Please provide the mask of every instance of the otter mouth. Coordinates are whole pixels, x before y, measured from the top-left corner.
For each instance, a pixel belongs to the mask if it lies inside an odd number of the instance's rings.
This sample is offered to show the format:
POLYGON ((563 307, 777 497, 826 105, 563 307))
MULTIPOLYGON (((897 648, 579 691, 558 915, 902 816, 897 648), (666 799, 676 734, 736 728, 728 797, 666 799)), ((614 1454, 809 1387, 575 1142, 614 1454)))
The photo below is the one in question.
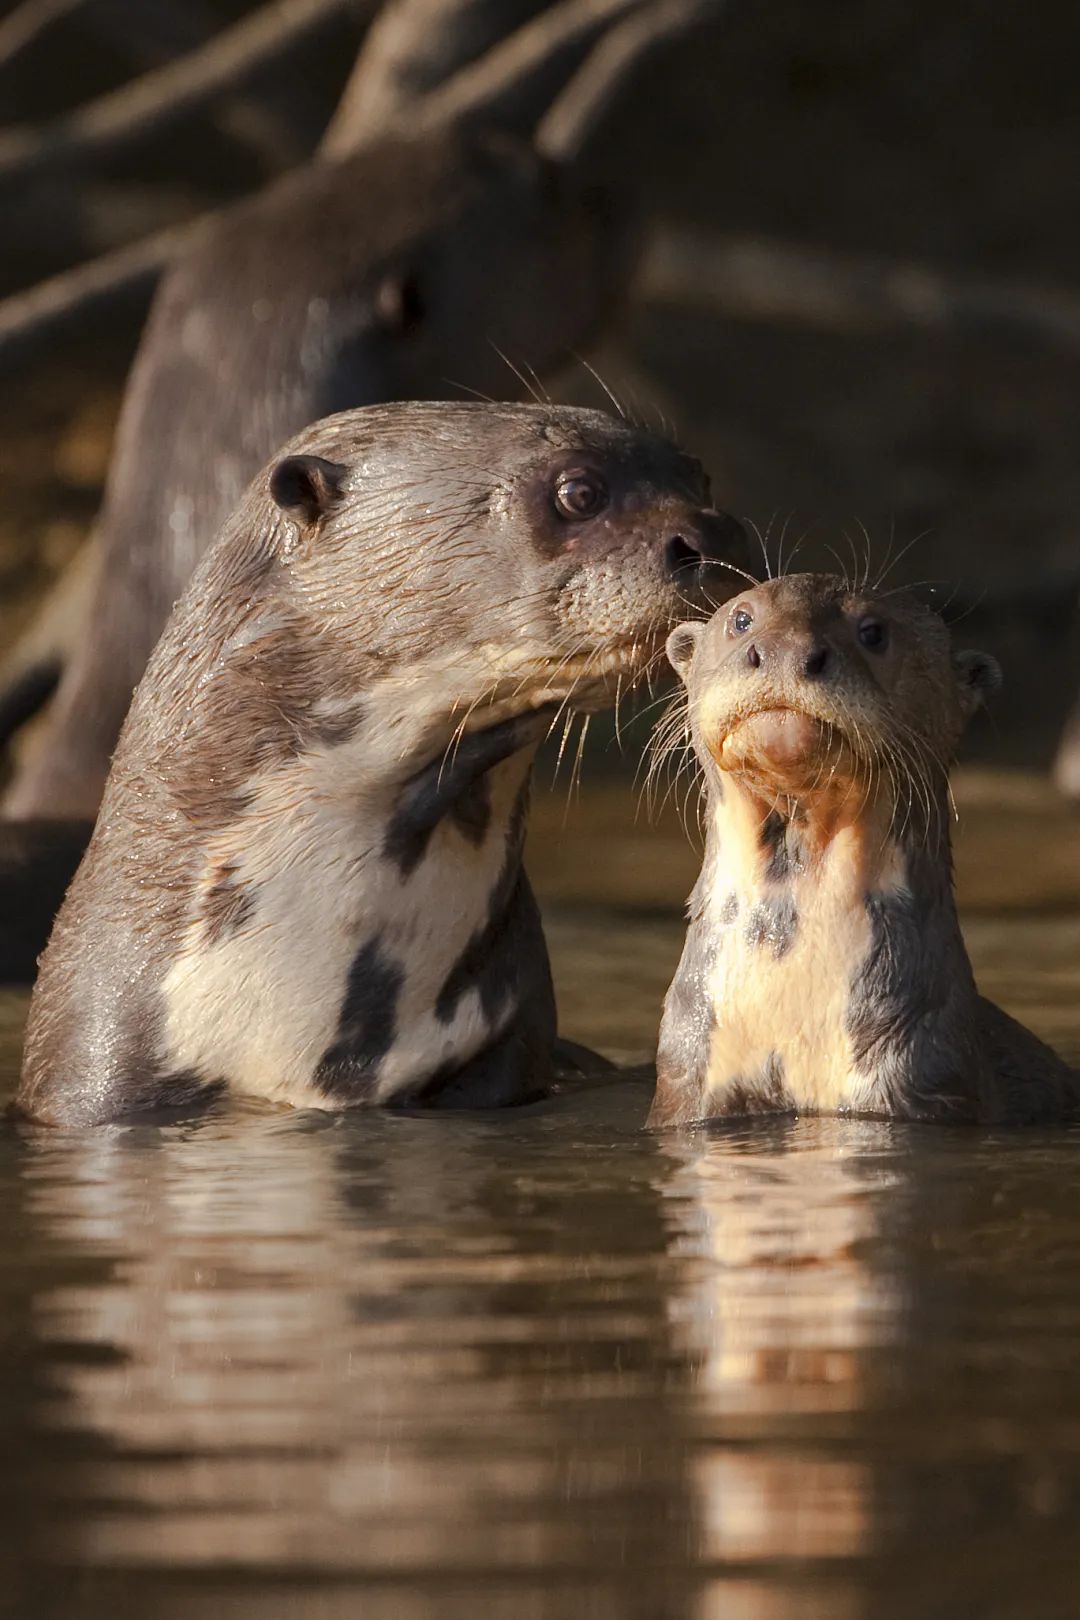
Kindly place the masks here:
POLYGON ((549 716, 554 712, 591 714, 613 706, 620 695, 626 695, 643 676, 664 645, 663 636, 619 641, 599 649, 563 658, 537 659, 508 670, 495 686, 487 702, 475 709, 468 729, 488 729, 508 719, 549 716))
POLYGON ((843 760, 851 764, 851 750, 847 738, 836 726, 804 710, 785 706, 762 709, 739 718, 717 738, 710 748, 722 769, 785 781, 802 782, 832 774, 843 760))
POLYGON ((622 682, 629 680, 631 685, 643 676, 652 658, 663 649, 663 638, 646 642, 640 640, 620 642, 598 651, 576 655, 571 659, 557 662, 547 671, 538 671, 535 687, 531 689, 530 707, 556 701, 565 703, 577 712, 590 713, 612 705, 622 682))

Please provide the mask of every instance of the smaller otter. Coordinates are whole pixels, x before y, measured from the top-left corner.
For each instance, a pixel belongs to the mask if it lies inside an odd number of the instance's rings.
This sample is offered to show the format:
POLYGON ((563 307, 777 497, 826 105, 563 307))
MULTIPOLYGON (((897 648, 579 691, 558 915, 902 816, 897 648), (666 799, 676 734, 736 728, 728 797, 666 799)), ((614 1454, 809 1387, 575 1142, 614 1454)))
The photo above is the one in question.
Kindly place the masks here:
POLYGON ((700 596, 714 564, 739 558, 745 537, 735 521, 711 509, 702 467, 670 445, 601 413, 544 406, 415 403, 347 411, 307 429, 263 472, 202 562, 155 650, 124 727, 91 843, 58 917, 33 995, 18 1106, 45 1123, 88 1124, 201 1101, 224 1087, 299 1106, 509 1104, 541 1092, 550 1076, 556 1016, 543 932, 521 861, 533 754, 562 706, 602 708, 659 653, 683 590, 700 596))
POLYGON ((707 843, 681 962, 665 1000, 651 1125, 776 1112, 845 1113, 918 1120, 1018 1123, 1061 1120, 1076 1115, 1080 1078, 1050 1048, 978 993, 960 930, 952 891, 948 774, 965 722, 1001 678, 994 660, 978 651, 952 652, 945 622, 911 595, 863 591, 834 576, 804 575, 775 578, 736 598, 707 622, 682 624, 668 637, 668 657, 686 686, 687 726, 706 781, 707 843))

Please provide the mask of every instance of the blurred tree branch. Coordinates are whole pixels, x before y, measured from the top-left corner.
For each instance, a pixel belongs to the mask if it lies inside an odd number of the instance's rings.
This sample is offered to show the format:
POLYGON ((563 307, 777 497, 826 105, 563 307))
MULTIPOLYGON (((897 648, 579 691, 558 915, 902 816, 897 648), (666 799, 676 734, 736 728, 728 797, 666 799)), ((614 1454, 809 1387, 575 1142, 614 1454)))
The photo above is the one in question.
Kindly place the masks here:
POLYGON ((22 0, 0 23, 0 68, 8 65, 54 23, 85 4, 87 0, 22 0))
POLYGON ((720 14, 727 0, 664 0, 655 6, 632 14, 601 39, 586 61, 545 113, 536 130, 536 149, 555 160, 568 161, 581 150, 590 134, 630 85, 639 67, 659 47, 720 14))
POLYGON ((567 72, 620 15, 642 9, 649 0, 558 0, 426 98, 417 111, 421 126, 461 126, 484 121, 528 135, 562 85, 567 72))
POLYGON ((58 167, 73 166, 127 146, 162 129, 235 86, 331 17, 353 9, 355 0, 275 0, 215 35, 207 44, 62 117, 35 127, 11 130, 0 136, 0 183, 22 183, 58 167))
POLYGON ((921 329, 956 337, 1016 338, 1068 352, 1080 349, 1080 298, 1069 291, 1017 280, 946 271, 918 263, 834 252, 770 239, 705 234, 684 229, 665 229, 655 234, 642 266, 640 294, 646 301, 675 306, 729 320, 791 325, 855 336, 921 329))
POLYGON ((0 301, 0 366, 25 352, 38 338, 77 317, 83 318, 102 305, 114 305, 126 297, 145 306, 163 269, 182 245, 190 241, 196 231, 204 228, 211 216, 201 216, 198 220, 174 226, 59 274, 0 301))
POLYGON ((414 113, 422 100, 549 4, 547 0, 390 0, 379 9, 321 143, 322 154, 333 156, 354 149, 400 123, 407 112, 414 113))
MULTIPOLYGON (((140 70, 156 69, 205 44, 221 27, 221 18, 202 0, 93 0, 88 21, 140 70)), ((293 82, 289 95, 269 98, 258 91, 227 91, 207 109, 209 119, 229 140, 257 154, 267 172, 274 173, 305 158, 312 142, 304 140, 297 126, 296 103, 298 86, 293 82)))

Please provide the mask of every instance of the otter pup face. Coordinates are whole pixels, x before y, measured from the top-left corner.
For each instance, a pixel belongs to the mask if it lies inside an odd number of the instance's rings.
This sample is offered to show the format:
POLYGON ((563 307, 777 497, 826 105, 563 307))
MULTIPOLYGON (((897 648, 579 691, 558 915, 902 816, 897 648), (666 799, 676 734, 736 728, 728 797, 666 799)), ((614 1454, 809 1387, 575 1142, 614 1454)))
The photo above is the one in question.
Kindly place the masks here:
POLYGON ((908 778, 926 762, 948 766, 966 722, 983 695, 999 683, 999 668, 989 656, 974 652, 952 653, 947 627, 938 615, 907 594, 858 592, 834 576, 804 575, 773 579, 737 596, 709 622, 682 624, 668 637, 668 657, 689 689, 691 722, 698 754, 768 793, 804 800, 868 790, 879 777, 908 778))
POLYGON ((744 557, 745 535, 734 519, 713 510, 701 465, 650 434, 593 411, 538 406, 461 404, 380 408, 330 418, 269 472, 266 493, 279 511, 269 516, 292 610, 308 621, 308 634, 334 643, 338 682, 352 664, 358 686, 374 679, 408 680, 414 703, 452 699, 454 715, 469 714, 470 730, 567 699, 586 709, 611 700, 617 679, 637 676, 657 651, 678 603, 708 590, 723 597, 744 557))

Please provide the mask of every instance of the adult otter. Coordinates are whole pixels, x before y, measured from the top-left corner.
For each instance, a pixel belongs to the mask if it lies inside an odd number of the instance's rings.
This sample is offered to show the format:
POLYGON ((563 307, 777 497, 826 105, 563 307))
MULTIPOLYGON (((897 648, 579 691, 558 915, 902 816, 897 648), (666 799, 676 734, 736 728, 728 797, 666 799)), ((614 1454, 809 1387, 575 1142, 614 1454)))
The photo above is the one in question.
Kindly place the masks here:
POLYGON ((596 412, 533 406, 385 406, 341 414, 303 433, 255 484, 197 572, 151 660, 126 722, 90 847, 58 917, 32 1001, 19 1106, 51 1123, 93 1123, 154 1106, 185 1104, 222 1085, 301 1105, 510 1103, 538 1089, 548 1074, 555 1016, 543 933, 520 860, 532 756, 560 705, 603 706, 618 679, 640 675, 684 593, 742 551, 739 525, 710 509, 701 466, 663 442, 596 412))
POLYGON ((708 622, 681 625, 668 638, 668 656, 686 685, 688 729, 706 781, 708 828, 703 871, 692 896, 686 948, 664 1006, 652 1124, 662 1125, 710 1117, 787 1111, 881 1115, 905 1119, 1010 1122, 1060 1120, 1076 1113, 1080 1079, 1040 1040, 978 994, 957 919, 951 883, 948 772, 968 716, 1000 677, 993 660, 977 652, 953 653, 944 621, 910 595, 867 591, 832 576, 777 577, 740 596, 708 622))

